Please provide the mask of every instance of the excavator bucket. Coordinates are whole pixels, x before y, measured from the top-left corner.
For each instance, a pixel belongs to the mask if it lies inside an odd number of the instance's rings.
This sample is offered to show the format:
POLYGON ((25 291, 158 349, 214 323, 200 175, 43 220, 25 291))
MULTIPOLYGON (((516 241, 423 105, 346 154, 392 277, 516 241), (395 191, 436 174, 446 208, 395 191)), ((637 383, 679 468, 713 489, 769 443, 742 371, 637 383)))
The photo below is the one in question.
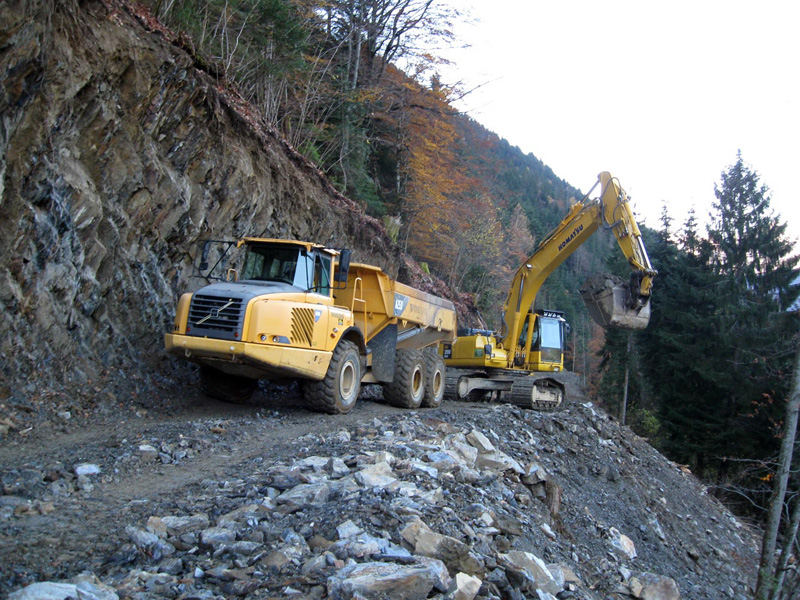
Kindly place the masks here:
POLYGON ((590 277, 579 290, 581 297, 594 321, 603 327, 613 327, 631 330, 639 330, 647 327, 650 317, 650 311, 649 300, 644 306, 631 308, 629 300, 630 296, 629 285, 620 277, 608 274, 597 274, 590 277))

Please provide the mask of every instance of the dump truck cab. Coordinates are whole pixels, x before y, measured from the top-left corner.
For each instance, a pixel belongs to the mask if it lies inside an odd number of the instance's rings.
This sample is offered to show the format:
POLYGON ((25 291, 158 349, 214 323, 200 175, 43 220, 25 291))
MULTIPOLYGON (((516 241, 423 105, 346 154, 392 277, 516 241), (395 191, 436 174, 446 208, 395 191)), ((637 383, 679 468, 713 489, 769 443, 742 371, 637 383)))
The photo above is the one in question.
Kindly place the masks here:
POLYGON ((309 243, 244 238, 241 243, 246 249, 242 271, 238 278, 243 282, 264 283, 275 283, 279 289, 282 285, 290 286, 292 291, 311 292, 330 297, 333 277, 334 261, 339 252, 309 243))
MULTIPOLYGON (((173 353, 182 349, 185 358, 228 374, 255 379, 278 379, 292 376, 319 378, 324 376, 327 364, 322 353, 330 352, 339 340, 344 330, 353 325, 352 316, 334 308, 333 287, 335 269, 339 268, 346 280, 348 264, 339 265, 340 252, 312 243, 272 239, 244 238, 236 245, 244 252, 237 262, 238 268, 227 269, 228 281, 211 284, 192 294, 184 294, 179 301, 173 334, 166 337, 167 350, 173 353)), ((363 339, 354 331, 354 343, 363 347, 363 339)))

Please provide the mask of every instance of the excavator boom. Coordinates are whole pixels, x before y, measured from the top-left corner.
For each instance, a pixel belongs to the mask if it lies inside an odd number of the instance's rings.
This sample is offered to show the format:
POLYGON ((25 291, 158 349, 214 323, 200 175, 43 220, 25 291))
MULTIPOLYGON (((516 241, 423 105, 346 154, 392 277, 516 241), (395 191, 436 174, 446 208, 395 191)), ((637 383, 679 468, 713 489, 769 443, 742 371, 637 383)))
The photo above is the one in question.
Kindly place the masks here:
POLYGON ((504 347, 511 348, 515 345, 527 315, 541 286, 554 270, 559 266, 599 229, 610 230, 614 235, 631 268, 631 281, 627 284, 612 277, 604 277, 582 295, 592 317, 602 326, 615 326, 639 329, 646 327, 649 320, 649 303, 653 278, 656 273, 653 269, 643 243, 641 233, 631 210, 627 195, 617 180, 607 172, 601 172, 595 184, 583 200, 573 205, 566 216, 537 249, 517 270, 503 309, 505 330, 501 341, 504 347), (593 200, 587 199, 599 184, 600 196, 593 200))

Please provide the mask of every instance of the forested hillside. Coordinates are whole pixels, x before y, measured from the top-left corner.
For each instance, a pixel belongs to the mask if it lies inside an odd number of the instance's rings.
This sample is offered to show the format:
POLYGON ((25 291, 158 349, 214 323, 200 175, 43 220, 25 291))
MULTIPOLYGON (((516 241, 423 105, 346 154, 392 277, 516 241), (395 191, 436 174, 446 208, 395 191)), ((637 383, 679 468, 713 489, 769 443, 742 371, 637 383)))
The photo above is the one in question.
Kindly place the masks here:
MULTIPOLYGON (((790 309, 798 297, 797 264, 793 241, 786 236, 786 224, 770 208, 769 189, 761 182, 758 174, 739 157, 723 171, 716 187, 716 200, 706 232, 701 232, 694 211, 677 224, 664 209, 660 231, 652 232, 648 240, 652 259, 658 270, 658 297, 648 330, 636 333, 608 332, 603 350, 605 370, 600 392, 610 406, 619 408, 625 369, 630 373, 628 413, 633 425, 669 456, 689 467, 713 485, 710 489, 747 512, 758 515, 766 508, 775 481, 779 446, 786 432, 793 367, 798 350, 798 312, 790 309)), ((786 519, 793 504, 796 515, 800 506, 796 477, 785 502, 786 519)))

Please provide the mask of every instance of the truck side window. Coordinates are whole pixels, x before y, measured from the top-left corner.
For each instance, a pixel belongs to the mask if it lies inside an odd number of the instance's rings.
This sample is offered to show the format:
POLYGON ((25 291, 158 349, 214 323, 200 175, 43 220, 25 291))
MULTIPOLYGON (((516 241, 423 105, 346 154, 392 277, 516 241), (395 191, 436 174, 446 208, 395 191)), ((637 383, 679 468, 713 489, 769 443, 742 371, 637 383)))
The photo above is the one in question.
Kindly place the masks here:
POLYGON ((326 296, 330 294, 330 281, 331 265, 332 261, 330 256, 322 253, 317 253, 316 267, 314 273, 314 283, 315 291, 326 296))

